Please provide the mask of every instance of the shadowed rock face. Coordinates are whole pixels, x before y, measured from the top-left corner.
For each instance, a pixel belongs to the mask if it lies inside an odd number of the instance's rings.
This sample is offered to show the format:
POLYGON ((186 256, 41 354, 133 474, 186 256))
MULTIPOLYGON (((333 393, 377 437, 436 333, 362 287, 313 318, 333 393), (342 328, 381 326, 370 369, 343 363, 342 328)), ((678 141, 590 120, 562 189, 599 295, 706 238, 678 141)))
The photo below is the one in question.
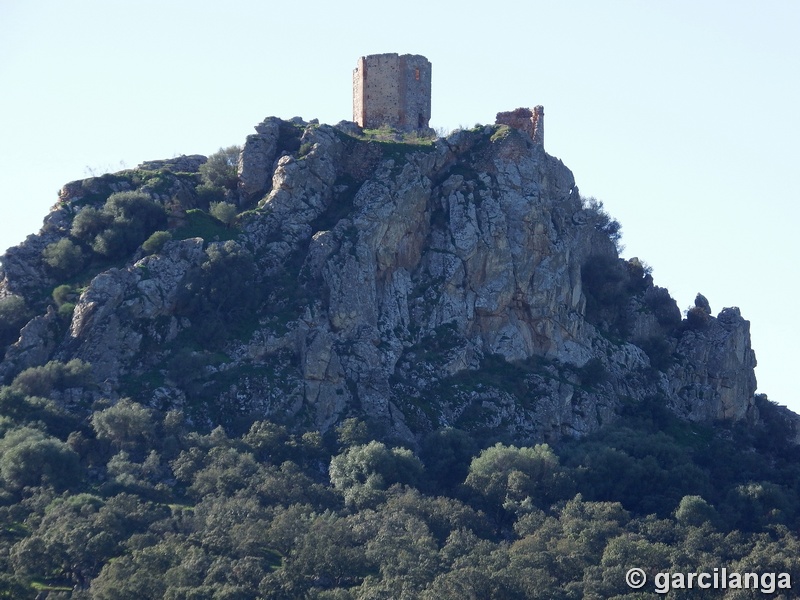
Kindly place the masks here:
MULTIPOLYGON (((373 141, 353 136, 358 127, 289 123, 270 118, 245 143, 239 166, 241 204, 255 209, 243 216, 239 238, 228 243, 190 239, 168 242, 160 252, 98 274, 79 298, 69 328, 52 328, 53 313, 35 318, 8 352, 0 371, 7 378, 24 368, 53 359, 83 358, 92 364, 101 395, 118 397, 122 380, 163 372, 183 336, 203 326, 202 318, 179 309, 189 281, 218 251, 248 255, 258 268, 251 284, 264 290, 262 303, 244 316, 257 324, 217 349, 226 360, 196 375, 214 393, 213 402, 232 413, 270 415, 298 424, 325 429, 354 413, 377 421, 404 439, 444 425, 511 435, 522 441, 588 433, 615 417, 622 404, 656 398, 684 418, 702 420, 754 418, 755 358, 750 346, 749 325, 734 308, 706 318, 701 328, 682 323, 674 301, 632 262, 622 261, 598 211, 582 201, 571 172, 524 129, 493 126, 458 132, 427 146, 373 141), (606 316, 613 313, 626 327, 614 329, 606 316), (294 133, 299 137, 299 150, 284 143, 294 133), (609 273, 589 272, 592 265, 605 265, 609 273)), ((158 387, 142 386, 139 401, 179 406, 196 391, 168 379, 158 387)), ((13 279, 36 269, 35 252, 22 249, 5 271, 5 292, 36 287, 35 281, 15 289, 13 279)), ((65 227, 49 229, 25 243, 39 249, 65 227)), ((68 202, 51 215, 50 221, 70 220, 74 210, 68 202)))

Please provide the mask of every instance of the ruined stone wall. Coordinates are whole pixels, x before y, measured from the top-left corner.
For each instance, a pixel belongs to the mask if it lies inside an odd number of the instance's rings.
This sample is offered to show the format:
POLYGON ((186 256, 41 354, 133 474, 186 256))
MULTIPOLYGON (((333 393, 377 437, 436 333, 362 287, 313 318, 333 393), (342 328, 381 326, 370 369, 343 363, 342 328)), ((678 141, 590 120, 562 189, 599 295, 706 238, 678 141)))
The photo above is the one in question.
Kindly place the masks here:
POLYGON ((407 55, 400 58, 405 60, 405 73, 406 85, 404 99, 401 103, 401 127, 408 129, 428 129, 431 115, 431 90, 432 68, 431 64, 425 57, 417 55, 407 55))
POLYGON ((372 55, 360 58, 353 74, 353 120, 362 127, 375 128, 387 125, 397 129, 408 130, 424 129, 428 127, 431 109, 430 97, 432 68, 430 63, 424 56, 391 54, 372 55))
POLYGON ((527 132, 536 145, 543 146, 544 140, 544 111, 543 106, 539 105, 532 109, 526 108, 518 108, 512 111, 497 113, 496 120, 497 125, 503 124, 527 132))
POLYGON ((357 123, 362 126, 365 120, 365 88, 366 64, 365 56, 358 59, 357 67, 353 72, 353 122, 357 123))
POLYGON ((399 126, 400 90, 401 75, 399 58, 397 54, 385 54, 365 57, 364 86, 364 123, 359 123, 362 127, 377 128, 384 124, 395 127, 399 126))

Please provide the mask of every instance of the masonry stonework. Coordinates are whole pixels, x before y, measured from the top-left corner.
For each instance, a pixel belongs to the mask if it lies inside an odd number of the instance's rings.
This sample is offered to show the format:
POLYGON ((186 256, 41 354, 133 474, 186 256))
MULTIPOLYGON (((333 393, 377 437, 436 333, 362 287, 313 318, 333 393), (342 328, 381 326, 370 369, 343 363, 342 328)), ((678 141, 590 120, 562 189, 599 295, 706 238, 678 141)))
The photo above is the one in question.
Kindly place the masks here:
POLYGON ((500 125, 503 124, 524 131, 529 134, 536 145, 543 146, 544 142, 544 107, 540 105, 532 109, 526 108, 518 108, 512 111, 497 113, 496 120, 496 124, 500 125))
POLYGON ((428 129, 431 112, 431 80, 432 70, 431 63, 423 56, 417 55, 389 53, 362 57, 358 61, 357 66, 353 73, 353 121, 363 128, 377 128, 386 125, 396 129, 408 131, 428 129))

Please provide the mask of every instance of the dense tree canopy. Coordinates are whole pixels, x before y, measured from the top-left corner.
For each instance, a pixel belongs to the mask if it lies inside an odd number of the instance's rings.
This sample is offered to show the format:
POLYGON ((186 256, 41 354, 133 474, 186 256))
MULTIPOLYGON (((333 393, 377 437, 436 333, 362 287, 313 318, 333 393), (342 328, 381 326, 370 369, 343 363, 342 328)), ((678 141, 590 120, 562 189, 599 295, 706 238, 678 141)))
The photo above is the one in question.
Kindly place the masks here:
MULTIPOLYGON (((619 423, 584 439, 526 446, 477 439, 452 428, 430 433, 416 451, 379 438, 366 422, 349 418, 327 435, 257 419, 238 436, 220 428, 198 432, 179 410, 163 414, 130 398, 103 405, 81 417, 67 415, 56 399, 77 378, 85 377, 85 365, 53 363, 26 373, 0 392, 0 598, 156 599, 279 598, 361 599, 643 598, 655 591, 651 582, 643 594, 626 586, 625 575, 634 565, 648 573, 709 571, 719 567, 746 572, 784 572, 794 585, 800 580, 798 453, 777 430, 711 429, 679 421, 646 402, 619 423)), ((673 590, 671 597, 745 598, 760 594, 760 590, 673 590)), ((794 594, 776 587, 774 598, 790 598, 794 594)))

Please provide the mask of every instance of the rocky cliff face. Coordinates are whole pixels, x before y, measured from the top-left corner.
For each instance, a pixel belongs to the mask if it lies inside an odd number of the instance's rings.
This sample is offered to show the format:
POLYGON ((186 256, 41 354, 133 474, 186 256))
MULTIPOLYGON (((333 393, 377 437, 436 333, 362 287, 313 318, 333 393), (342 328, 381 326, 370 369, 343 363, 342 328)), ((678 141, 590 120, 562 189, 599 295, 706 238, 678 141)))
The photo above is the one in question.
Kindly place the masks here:
POLYGON ((54 360, 82 359, 92 365, 96 388, 90 393, 114 399, 126 395, 161 408, 181 407, 199 420, 231 422, 238 416, 265 415, 302 427, 329 428, 347 416, 360 415, 404 439, 445 425, 528 441, 588 433, 616 416, 623 406, 647 400, 662 402, 687 420, 754 419, 755 363, 747 323, 733 307, 713 317, 702 303, 684 320, 667 291, 657 287, 639 260, 620 260, 615 243, 616 226, 599 206, 581 198, 571 171, 522 131, 506 126, 486 126, 427 143, 373 140, 346 122, 335 127, 270 118, 247 139, 240 158, 237 197, 241 213, 228 241, 186 236, 185 211, 202 205, 195 174, 203 160, 187 160, 179 166, 152 163, 135 177, 123 174, 68 185, 41 232, 3 257, 2 295, 21 295, 38 313, 8 348, 0 372, 8 381, 23 369, 54 360), (75 215, 121 189, 143 190, 172 214, 173 240, 146 257, 141 249, 118 264, 98 267, 81 292, 71 316, 58 315, 45 298, 59 281, 42 264, 43 248, 68 235, 75 215), (157 171, 159 186, 148 188, 146 172, 157 171))

